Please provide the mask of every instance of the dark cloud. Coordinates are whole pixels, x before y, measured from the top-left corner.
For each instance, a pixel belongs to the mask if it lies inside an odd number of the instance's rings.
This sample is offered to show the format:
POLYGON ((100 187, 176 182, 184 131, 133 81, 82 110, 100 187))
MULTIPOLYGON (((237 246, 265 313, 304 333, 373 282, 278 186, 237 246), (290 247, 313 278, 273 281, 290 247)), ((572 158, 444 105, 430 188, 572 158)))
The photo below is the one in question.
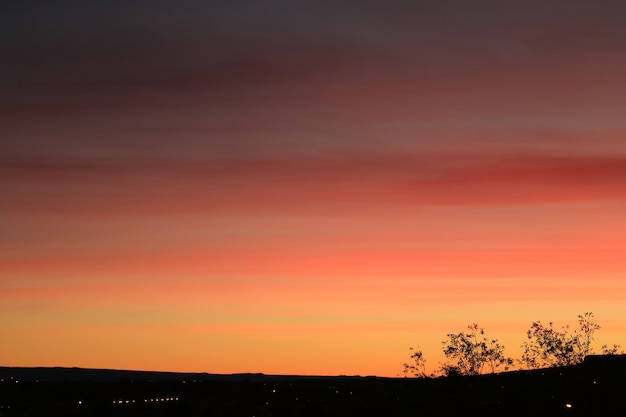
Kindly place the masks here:
MULTIPOLYGON (((614 116, 623 106, 626 14, 623 3, 462 1, 404 2, 352 1, 255 2, 231 1, 173 3, 150 1, 4 3, 0 19, 3 58, 0 105, 6 134, 2 154, 4 178, 44 183, 111 181, 115 184, 153 177, 166 182, 203 181, 218 188, 211 195, 226 193, 226 203, 245 182, 277 186, 275 196, 298 181, 309 190, 308 198, 325 198, 328 185, 335 181, 348 199, 369 200, 367 187, 378 187, 375 195, 403 199, 413 195, 418 202, 453 201, 461 192, 468 200, 489 198, 488 186, 504 199, 536 198, 533 188, 567 188, 566 198, 576 198, 575 186, 605 187, 602 196, 614 195, 613 183, 622 181, 621 160, 566 159, 570 140, 551 150, 557 157, 539 154, 489 157, 490 152, 503 148, 502 132, 548 127, 567 132, 572 124, 585 122, 585 128, 622 127, 614 116), (234 181, 233 192, 218 187, 234 181), (497 131, 486 140, 480 136, 490 129, 497 131), (444 148, 448 146, 464 149, 457 154, 444 148), (359 184, 353 191, 344 183, 359 184)), ((508 135, 518 148, 539 147, 547 138, 514 133, 508 135)))
POLYGON ((98 95, 109 89, 135 94, 143 89, 155 90, 189 86, 199 89, 216 88, 248 88, 250 84, 274 85, 282 80, 307 82, 334 72, 350 71, 352 75, 380 71, 387 75, 405 72, 426 76, 446 72, 463 77, 475 71, 513 71, 520 66, 531 69, 533 61, 542 66, 551 55, 567 65, 587 54, 605 50, 604 56, 624 46, 624 14, 617 12, 621 6, 606 3, 591 5, 587 2, 466 2, 263 2, 180 2, 125 2, 44 2, 22 7, 13 5, 0 19, 4 37, 9 40, 3 47, 5 80, 14 100, 20 91, 60 94, 59 89, 77 89, 98 95))
POLYGON ((406 155, 376 153, 319 159, 270 159, 218 161, 211 163, 195 163, 132 161, 114 164, 103 162, 90 164, 70 162, 25 161, 2 165, 3 184, 24 192, 14 191, 12 200, 5 205, 13 210, 76 211, 84 213, 117 212, 229 212, 266 212, 286 213, 313 206, 323 210, 340 205, 355 207, 366 205, 482 205, 521 204, 623 199, 623 190, 626 185, 626 158, 620 157, 535 155, 531 154, 488 155, 459 153, 406 155))

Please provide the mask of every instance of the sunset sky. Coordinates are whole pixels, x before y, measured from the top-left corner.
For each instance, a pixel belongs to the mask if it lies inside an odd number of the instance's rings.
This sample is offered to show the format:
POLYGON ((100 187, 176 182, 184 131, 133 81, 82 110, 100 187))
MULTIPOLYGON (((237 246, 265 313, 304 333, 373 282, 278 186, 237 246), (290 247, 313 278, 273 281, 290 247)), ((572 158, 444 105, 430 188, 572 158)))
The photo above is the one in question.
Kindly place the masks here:
POLYGON ((507 354, 518 357, 527 329, 534 320, 575 325, 577 315, 591 310, 602 327, 594 344, 626 344, 626 6, 623 1, 405 1, 164 1, 3 1, 0 10, 0 366, 64 366, 189 372, 398 376, 413 346, 423 349, 430 372, 443 360, 441 341, 475 321, 503 343, 507 354))

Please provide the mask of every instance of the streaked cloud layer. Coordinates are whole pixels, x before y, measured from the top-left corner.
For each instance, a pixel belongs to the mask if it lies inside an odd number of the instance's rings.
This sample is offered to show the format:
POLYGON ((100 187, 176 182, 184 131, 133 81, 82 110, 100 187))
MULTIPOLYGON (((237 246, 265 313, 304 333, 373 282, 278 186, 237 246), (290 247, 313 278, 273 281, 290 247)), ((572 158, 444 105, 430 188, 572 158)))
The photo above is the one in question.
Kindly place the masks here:
POLYGON ((626 105, 626 10, 621 2, 357 2, 164 2, 63 2, 3 3, 0 30, 4 39, 0 103, 0 300, 0 314, 10 345, 3 356, 6 366, 77 366, 223 372, 397 375, 410 345, 420 345, 436 366, 441 338, 475 320, 481 323, 514 354, 532 320, 573 321, 577 314, 592 309, 603 327, 598 342, 625 344, 626 311, 622 305, 626 267, 626 148, 624 112, 626 105))

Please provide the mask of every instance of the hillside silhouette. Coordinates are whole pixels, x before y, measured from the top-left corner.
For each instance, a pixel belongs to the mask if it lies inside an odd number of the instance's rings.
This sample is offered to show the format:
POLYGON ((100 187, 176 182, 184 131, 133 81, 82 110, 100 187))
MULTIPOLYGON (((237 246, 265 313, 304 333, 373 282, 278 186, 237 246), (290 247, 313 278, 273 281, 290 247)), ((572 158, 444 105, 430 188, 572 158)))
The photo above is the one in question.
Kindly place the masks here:
POLYGON ((0 416, 171 416, 331 416, 411 416, 416 415, 439 416, 477 415, 486 416, 566 416, 626 416, 626 403, 622 399, 626 386, 626 355, 591 355, 580 364, 570 366, 482 375, 433 378, 393 378, 346 376, 287 376, 256 374, 227 375, 58 368, 0 368, 0 416))

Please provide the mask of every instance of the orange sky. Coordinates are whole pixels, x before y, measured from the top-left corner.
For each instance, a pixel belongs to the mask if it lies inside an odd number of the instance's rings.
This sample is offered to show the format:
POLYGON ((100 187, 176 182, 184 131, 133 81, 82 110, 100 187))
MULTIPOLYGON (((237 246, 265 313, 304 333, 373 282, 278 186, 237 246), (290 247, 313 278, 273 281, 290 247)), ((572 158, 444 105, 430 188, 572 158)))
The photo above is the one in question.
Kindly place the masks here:
POLYGON ((280 6, 185 3, 174 11, 165 0, 130 4, 69 4, 6 7, 0 25, 9 34, 0 101, 0 320, 5 341, 0 366, 63 366, 224 373, 399 375, 413 345, 421 347, 432 372, 442 360, 441 340, 475 321, 503 343, 508 354, 516 357, 533 320, 575 325, 577 315, 592 310, 601 326, 595 345, 626 343, 626 193, 626 77, 626 11, 621 3, 521 2, 504 7, 498 2, 431 4, 359 2, 279 2, 280 6))

